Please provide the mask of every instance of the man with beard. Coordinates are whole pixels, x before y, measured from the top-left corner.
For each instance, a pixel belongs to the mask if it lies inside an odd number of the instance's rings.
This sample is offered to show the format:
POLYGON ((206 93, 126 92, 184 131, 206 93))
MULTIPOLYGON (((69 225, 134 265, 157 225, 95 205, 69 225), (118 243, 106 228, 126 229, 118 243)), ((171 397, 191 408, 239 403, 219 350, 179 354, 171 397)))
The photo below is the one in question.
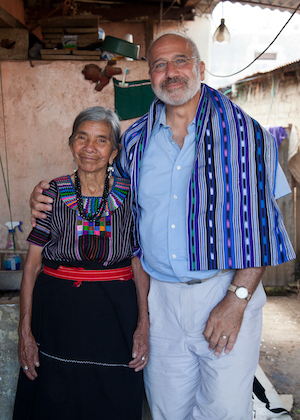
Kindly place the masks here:
MULTIPOLYGON (((132 205, 136 223, 135 240, 135 254, 150 277, 150 289, 148 297, 150 320, 150 358, 144 372, 145 386, 153 420, 248 420, 252 419, 252 384, 258 361, 263 307, 266 298, 261 282, 265 266, 279 264, 295 257, 275 199, 289 192, 285 179, 277 165, 276 145, 273 137, 226 97, 203 83, 205 67, 194 42, 181 33, 166 33, 158 37, 150 46, 148 55, 149 75, 156 97, 148 113, 130 127, 122 136, 122 149, 118 169, 121 174, 130 177, 133 199, 132 205)), ((49 209, 34 203, 36 210, 49 209)), ((33 194, 36 201, 44 201, 37 194, 33 194)))

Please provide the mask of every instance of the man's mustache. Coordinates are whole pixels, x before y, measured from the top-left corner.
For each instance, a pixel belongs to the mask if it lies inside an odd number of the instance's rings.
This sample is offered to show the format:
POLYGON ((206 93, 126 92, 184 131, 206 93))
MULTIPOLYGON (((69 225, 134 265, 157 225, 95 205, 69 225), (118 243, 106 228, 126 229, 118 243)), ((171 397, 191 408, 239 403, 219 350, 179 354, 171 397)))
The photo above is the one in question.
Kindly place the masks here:
POLYGON ((174 83, 183 83, 187 84, 187 80, 185 78, 179 77, 175 77, 171 78, 167 78, 163 83, 162 81, 161 87, 163 88, 174 83))

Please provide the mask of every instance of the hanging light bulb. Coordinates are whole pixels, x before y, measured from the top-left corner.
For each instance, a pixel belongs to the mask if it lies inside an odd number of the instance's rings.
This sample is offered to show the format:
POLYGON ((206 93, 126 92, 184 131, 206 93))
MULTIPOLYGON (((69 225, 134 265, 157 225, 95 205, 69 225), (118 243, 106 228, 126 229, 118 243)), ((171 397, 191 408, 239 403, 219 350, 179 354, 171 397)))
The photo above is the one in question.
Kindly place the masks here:
POLYGON ((225 19, 222 18, 221 20, 221 24, 219 26, 216 30, 213 36, 213 42, 221 42, 219 43, 226 42, 230 43, 230 34, 228 29, 225 24, 225 19))

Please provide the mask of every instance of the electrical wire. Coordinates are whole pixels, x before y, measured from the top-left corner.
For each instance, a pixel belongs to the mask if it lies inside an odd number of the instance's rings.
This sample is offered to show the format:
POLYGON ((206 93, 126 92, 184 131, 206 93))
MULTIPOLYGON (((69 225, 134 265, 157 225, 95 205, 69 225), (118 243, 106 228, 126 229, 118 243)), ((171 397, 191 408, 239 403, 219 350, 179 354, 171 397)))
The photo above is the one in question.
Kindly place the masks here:
MULTIPOLYGON (((0 60, 0 84, 1 90, 2 112, 3 125, 4 139, 5 158, 6 168, 6 176, 5 178, 5 173, 1 155, 1 152, 0 155, 0 162, 1 170, 3 177, 4 186, 7 199, 11 226, 12 228, 12 214, 11 210, 10 193, 9 181, 8 162, 7 150, 6 139, 5 112, 4 114, 4 96, 3 92, 2 73, 2 63, 0 60)), ((14 235, 14 231, 12 229, 12 233, 14 250, 14 252, 16 248, 14 235)))
POLYGON ((227 75, 216 75, 212 73, 208 70, 206 68, 207 73, 214 77, 222 77, 220 78, 230 77, 238 74, 248 68, 265 53, 276 40, 295 14, 298 10, 300 6, 300 2, 292 14, 284 25, 272 41, 265 49, 262 53, 261 53, 249 64, 240 70, 231 74, 227 75))

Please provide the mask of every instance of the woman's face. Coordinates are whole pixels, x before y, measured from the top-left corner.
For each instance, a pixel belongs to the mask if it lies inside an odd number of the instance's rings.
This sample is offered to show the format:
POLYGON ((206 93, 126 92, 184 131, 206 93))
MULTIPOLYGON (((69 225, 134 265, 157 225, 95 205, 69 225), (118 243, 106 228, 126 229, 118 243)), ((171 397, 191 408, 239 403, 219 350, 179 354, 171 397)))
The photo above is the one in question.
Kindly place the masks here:
POLYGON ((114 159, 117 155, 118 151, 113 148, 113 142, 111 130, 111 126, 106 122, 102 121, 103 122, 86 121, 80 125, 74 136, 73 144, 70 147, 74 158, 78 168, 86 172, 98 172, 107 168, 107 163, 112 164, 114 159))

